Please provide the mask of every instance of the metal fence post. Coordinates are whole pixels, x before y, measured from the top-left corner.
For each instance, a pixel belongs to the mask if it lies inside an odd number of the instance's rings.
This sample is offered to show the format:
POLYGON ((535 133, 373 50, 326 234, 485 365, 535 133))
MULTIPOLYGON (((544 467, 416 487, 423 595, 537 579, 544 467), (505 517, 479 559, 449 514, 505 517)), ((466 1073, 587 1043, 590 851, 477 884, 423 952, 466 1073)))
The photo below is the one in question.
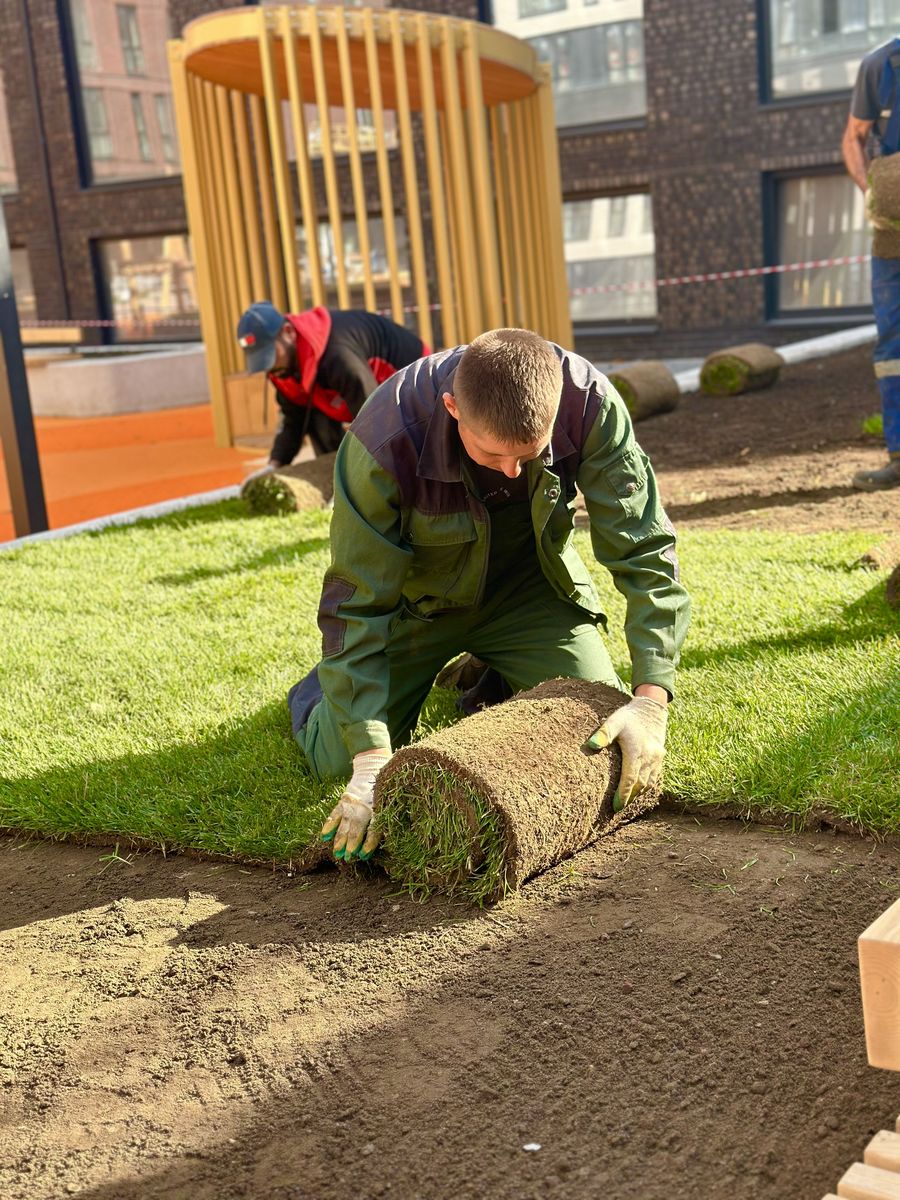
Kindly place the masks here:
POLYGON ((0 200, 0 432, 16 537, 47 530, 48 522, 13 285, 11 255, 2 200, 0 200))

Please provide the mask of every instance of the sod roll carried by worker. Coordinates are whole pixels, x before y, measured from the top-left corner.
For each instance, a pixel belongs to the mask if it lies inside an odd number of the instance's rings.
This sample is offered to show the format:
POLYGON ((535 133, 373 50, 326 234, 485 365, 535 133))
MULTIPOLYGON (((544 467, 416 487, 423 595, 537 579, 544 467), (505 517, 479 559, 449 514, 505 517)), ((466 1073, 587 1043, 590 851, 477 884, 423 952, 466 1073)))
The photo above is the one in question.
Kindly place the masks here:
POLYGON ((673 374, 664 363, 652 360, 641 360, 609 372, 608 378, 622 398, 632 418, 636 422, 658 414, 674 410, 680 401, 680 390, 673 374))
POLYGON ((769 387, 776 381, 784 361, 780 355, 770 347, 759 343, 748 343, 724 349, 707 357, 701 368, 700 377, 701 390, 708 394, 726 396, 769 387))
POLYGON ((382 832, 383 863, 390 876, 414 892, 439 891, 480 903, 496 901, 509 891, 659 802, 657 793, 642 795, 617 814, 612 809, 622 763, 617 744, 598 752, 586 751, 585 742, 604 720, 633 697, 607 685, 560 678, 543 684, 398 751, 378 776, 375 793, 375 819, 382 832))
POLYGON ((248 479, 242 488, 241 495, 252 512, 263 514, 284 514, 321 508, 332 499, 335 453, 330 453, 294 465, 280 468, 273 472, 248 479))

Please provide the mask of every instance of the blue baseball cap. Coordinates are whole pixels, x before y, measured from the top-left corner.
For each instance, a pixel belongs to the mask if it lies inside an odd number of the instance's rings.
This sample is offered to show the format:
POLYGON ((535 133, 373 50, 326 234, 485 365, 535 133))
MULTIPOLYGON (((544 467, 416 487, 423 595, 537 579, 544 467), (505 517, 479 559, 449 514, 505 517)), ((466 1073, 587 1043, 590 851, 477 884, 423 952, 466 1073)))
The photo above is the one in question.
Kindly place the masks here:
POLYGON ((276 354, 276 341, 287 319, 268 301, 260 301, 253 304, 242 314, 237 327, 237 336, 241 347, 245 353, 246 368, 249 373, 254 373, 271 370, 275 362, 276 354))

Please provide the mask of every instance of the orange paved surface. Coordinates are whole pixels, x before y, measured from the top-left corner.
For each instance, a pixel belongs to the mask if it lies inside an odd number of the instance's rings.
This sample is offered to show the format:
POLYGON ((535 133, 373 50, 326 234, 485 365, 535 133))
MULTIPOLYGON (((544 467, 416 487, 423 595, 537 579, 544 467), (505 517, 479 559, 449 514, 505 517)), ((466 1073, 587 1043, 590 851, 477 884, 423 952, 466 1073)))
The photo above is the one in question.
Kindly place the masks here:
MULTIPOLYGON (((265 452, 216 448, 209 404, 151 412, 79 419, 39 418, 35 422, 44 488, 51 529, 97 517, 240 482, 257 461, 261 463, 266 457, 265 452)), ((15 537, 4 464, 0 456, 0 541, 15 537)))

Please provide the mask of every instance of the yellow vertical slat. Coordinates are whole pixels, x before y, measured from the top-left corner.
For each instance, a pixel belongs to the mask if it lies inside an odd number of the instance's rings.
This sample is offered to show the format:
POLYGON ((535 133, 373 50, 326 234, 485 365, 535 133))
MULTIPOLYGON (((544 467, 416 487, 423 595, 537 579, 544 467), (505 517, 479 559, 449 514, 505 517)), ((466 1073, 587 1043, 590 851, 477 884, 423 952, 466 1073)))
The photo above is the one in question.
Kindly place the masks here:
POLYGON ((347 278, 340 195, 337 177, 331 132, 329 103, 318 9, 314 5, 308 11, 307 29, 312 60, 314 86, 319 116, 321 141, 321 157, 324 174, 328 209, 333 242, 338 304, 340 308, 350 308, 351 300, 347 278))
POLYGON ((312 167, 309 152, 302 85, 297 62, 297 22, 303 16, 311 17, 315 14, 299 14, 286 7, 279 10, 280 31, 284 50, 290 109, 298 175, 298 181, 306 243, 312 301, 314 305, 325 305, 327 301, 319 251, 319 226, 312 167))
POLYGON ((239 301, 239 313, 248 307, 251 301, 251 288, 246 239, 246 225, 243 212, 238 177, 238 167, 229 93, 224 87, 217 87, 215 94, 223 168, 225 211, 227 215, 229 239, 233 254, 236 287, 239 301))
MULTIPOLYGON (((533 170, 526 172, 524 193, 528 209, 531 233, 534 297, 535 330, 544 336, 546 329, 546 276, 541 218, 540 189, 533 170)), ((533 110, 532 97, 528 96, 521 104, 522 129, 524 150, 523 157, 525 162, 534 163, 533 110)))
POLYGON ((502 115, 499 107, 495 106, 489 112, 490 134, 493 174, 497 199, 498 239, 502 289, 503 323, 506 327, 516 324, 512 315, 515 311, 514 294, 514 284, 511 266, 513 250, 511 238, 511 219, 508 188, 503 151, 503 128, 502 115))
POLYGON ((287 309, 287 299, 284 280, 284 270, 281 260, 279 235, 273 179, 274 173, 269 143, 264 102, 261 96, 251 95, 250 104, 257 182, 261 205, 264 249, 268 275, 268 287, 267 296, 280 311, 287 309))
POLYGON ((513 291, 511 315, 511 323, 516 326, 527 325, 525 299, 527 288, 522 209, 522 202, 516 156, 517 147, 514 120, 514 105, 503 105, 504 128, 503 157, 505 168, 504 174, 509 202, 511 250, 509 264, 510 273, 513 280, 513 291))
POLYGON ((573 335, 565 254, 562 208, 563 203, 558 146, 550 69, 544 64, 539 89, 539 100, 542 161, 546 164, 545 179, 549 210, 548 233, 548 249, 552 263, 556 314, 555 319, 555 340, 566 348, 572 345, 573 335))
MULTIPOLYGON (((448 196, 447 210, 449 243, 454 293, 454 308, 457 326, 457 342, 464 342, 467 325, 464 309, 461 281, 463 277, 461 265, 459 223, 453 195, 448 196)), ((447 167, 447 171, 452 175, 452 155, 450 149, 446 117, 443 112, 439 112, 438 118, 443 160, 447 167)))
POLYGON ((265 286, 263 252, 257 199, 255 190, 250 148, 247 109, 244 95, 234 90, 231 94, 232 115, 238 160, 238 175, 247 244, 251 297, 251 302, 265 298, 265 286))
POLYGON ((359 147, 355 95, 353 82, 348 33, 343 9, 337 9, 334 13, 334 29, 337 45, 342 95, 348 139, 348 146, 359 249, 362 261, 364 306, 372 312, 376 306, 376 299, 372 268, 366 194, 359 147))
POLYGON ((392 315, 395 322, 402 325, 404 320, 402 290, 400 284, 399 267, 390 165, 387 151, 377 36, 371 8, 366 7, 361 14, 363 34, 365 46, 370 99, 376 143, 376 159, 381 209, 389 276, 392 315))
POLYGON ((472 196, 467 146, 464 129, 456 53, 456 25, 447 18, 440 18, 442 92, 444 103, 447 137, 450 153, 449 167, 455 207, 460 273, 457 282, 463 313, 463 340, 470 341, 485 329, 479 284, 480 274, 475 237, 475 216, 472 210, 472 196))
MULTIPOLYGON (((542 172, 534 172, 532 180, 532 191, 537 223, 541 232, 539 264, 541 272, 540 283, 541 311, 542 322, 540 331, 544 337, 551 337, 555 324, 555 270, 551 258, 551 239, 547 235, 550 214, 548 208, 548 196, 542 172)), ((546 169, 546 164, 541 157, 541 121, 539 95, 536 91, 528 99, 530 162, 541 162, 546 169)))
POLYGON ((468 22, 463 27, 463 61, 473 188, 483 296, 482 307, 483 317, 488 327, 495 328, 503 324, 500 269, 498 255, 498 237, 488 144, 476 25, 468 22))
POLYGON ((454 346, 457 342, 456 307, 447 223, 446 201, 444 191, 444 176, 442 170, 433 71, 432 42, 429 19, 425 13, 419 13, 416 17, 418 53, 418 67, 422 118, 431 204, 432 226, 439 299, 441 306, 441 324, 444 346, 454 346))
POLYGON ((275 75, 272 36, 269 23, 277 21, 277 11, 261 7, 258 14, 259 28, 258 32, 260 61, 264 85, 269 145, 274 176, 280 234, 281 255, 283 270, 287 285, 287 298, 291 311, 298 311, 303 307, 297 258, 294 208, 287 162, 280 98, 275 75))
MULTIPOLYGON (((218 229, 216 248, 221 265, 221 277, 222 283, 219 309, 223 326, 236 326, 240 311, 232 237, 228 222, 223 176, 223 165, 216 106, 215 85, 205 81, 200 84, 203 105, 209 166, 209 196, 218 229)), ((230 373, 239 369, 237 349, 233 334, 226 343, 226 360, 230 373)))
POLYGON ((397 113, 405 186, 407 225, 415 298, 417 309, 417 329, 422 340, 431 345, 433 338, 421 216, 406 67, 403 19, 397 9, 388 13, 397 102, 397 113))
POLYGON ((524 135, 524 99, 510 105, 511 133, 509 161, 514 181, 512 193, 518 214, 520 247, 518 260, 522 267, 522 297, 521 324, 527 328, 536 329, 539 323, 537 308, 537 278, 535 260, 537 249, 535 244, 536 234, 533 223, 529 192, 529 176, 534 168, 529 165, 527 142, 524 135))
POLYGON ((213 275, 211 264, 209 226, 200 184, 201 170, 197 152, 197 140, 203 132, 194 125, 195 114, 191 104, 182 42, 168 42, 168 50, 173 102, 179 139, 183 182, 192 254, 195 267, 201 335, 206 352, 208 380, 212 405, 213 426, 216 444, 223 447, 231 444, 231 433, 224 390, 225 358, 217 321, 213 275))

